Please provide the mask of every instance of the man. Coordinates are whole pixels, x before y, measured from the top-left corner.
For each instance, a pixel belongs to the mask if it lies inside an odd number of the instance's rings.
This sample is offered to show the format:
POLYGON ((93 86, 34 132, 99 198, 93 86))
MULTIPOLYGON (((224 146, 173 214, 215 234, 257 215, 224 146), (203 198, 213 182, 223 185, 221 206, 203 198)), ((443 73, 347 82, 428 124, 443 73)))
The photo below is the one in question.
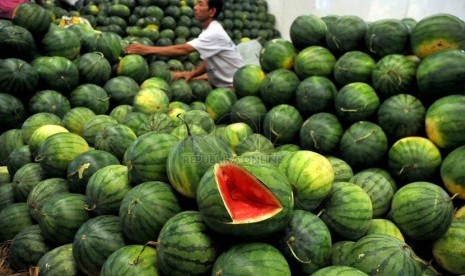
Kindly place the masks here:
POLYGON ((240 54, 235 45, 221 25, 216 19, 220 13, 223 7, 223 0, 199 0, 194 7, 194 16, 201 24, 203 30, 198 37, 184 44, 165 46, 150 46, 139 44, 131 44, 124 49, 127 54, 138 54, 145 55, 152 54, 166 56, 174 56, 185 55, 195 51, 199 51, 202 63, 192 71, 175 72, 171 73, 174 80, 183 78, 187 81, 197 78, 206 73, 209 82, 215 87, 232 87, 234 72, 245 64, 244 63, 240 54))

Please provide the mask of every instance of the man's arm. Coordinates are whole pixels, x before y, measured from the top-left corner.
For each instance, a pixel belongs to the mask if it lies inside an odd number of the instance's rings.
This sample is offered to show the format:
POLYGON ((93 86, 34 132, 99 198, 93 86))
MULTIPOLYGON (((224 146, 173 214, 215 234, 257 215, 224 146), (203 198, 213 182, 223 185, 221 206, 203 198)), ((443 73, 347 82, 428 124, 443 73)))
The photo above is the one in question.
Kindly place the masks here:
POLYGON ((126 54, 132 54, 149 55, 151 54, 165 56, 176 56, 185 55, 195 51, 195 48, 188 44, 187 43, 168 46, 151 46, 135 43, 136 44, 131 44, 124 49, 126 54))
POLYGON ((183 78, 187 81, 188 81, 202 75, 202 74, 206 73, 206 64, 204 60, 202 63, 191 71, 178 71, 172 72, 172 76, 173 80, 175 80, 183 78))

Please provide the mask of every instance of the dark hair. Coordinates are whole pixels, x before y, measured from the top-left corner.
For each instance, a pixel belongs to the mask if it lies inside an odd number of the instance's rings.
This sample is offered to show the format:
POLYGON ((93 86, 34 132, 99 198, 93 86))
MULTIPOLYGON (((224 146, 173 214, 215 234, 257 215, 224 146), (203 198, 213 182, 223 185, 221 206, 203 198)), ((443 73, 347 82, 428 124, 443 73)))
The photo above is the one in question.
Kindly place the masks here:
POLYGON ((221 12, 223 8, 224 2, 223 0, 208 0, 208 7, 211 8, 216 8, 216 12, 215 13, 214 18, 217 18, 221 12))

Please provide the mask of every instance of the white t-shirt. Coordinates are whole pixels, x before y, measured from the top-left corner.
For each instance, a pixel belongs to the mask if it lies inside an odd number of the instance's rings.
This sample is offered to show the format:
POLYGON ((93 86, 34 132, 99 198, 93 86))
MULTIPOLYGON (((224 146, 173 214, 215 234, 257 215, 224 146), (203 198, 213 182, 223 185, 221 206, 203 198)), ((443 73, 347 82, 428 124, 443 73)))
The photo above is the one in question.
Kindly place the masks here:
POLYGON ((231 87, 233 83, 233 77, 236 70, 243 66, 244 62, 236 46, 218 21, 213 21, 205 28, 196 39, 186 42, 198 51, 202 59, 206 61, 206 66, 209 82, 216 87, 231 87))

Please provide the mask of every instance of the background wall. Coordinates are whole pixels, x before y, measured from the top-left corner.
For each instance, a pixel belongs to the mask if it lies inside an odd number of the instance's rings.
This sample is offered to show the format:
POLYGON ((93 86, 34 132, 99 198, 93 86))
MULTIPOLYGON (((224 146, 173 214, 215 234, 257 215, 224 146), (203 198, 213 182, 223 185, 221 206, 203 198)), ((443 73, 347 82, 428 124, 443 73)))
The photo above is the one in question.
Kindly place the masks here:
POLYGON ((465 0, 364 0, 354 0, 350 1, 344 0, 267 0, 269 13, 276 15, 276 28, 280 31, 283 38, 289 39, 289 29, 294 19, 298 16, 304 14, 314 14, 318 16, 324 16, 333 14, 338 15, 357 15, 367 21, 374 21, 378 19, 396 18, 400 19, 410 17, 418 21, 427 16, 437 13, 447 13, 452 14, 464 20, 465 20, 465 0))

